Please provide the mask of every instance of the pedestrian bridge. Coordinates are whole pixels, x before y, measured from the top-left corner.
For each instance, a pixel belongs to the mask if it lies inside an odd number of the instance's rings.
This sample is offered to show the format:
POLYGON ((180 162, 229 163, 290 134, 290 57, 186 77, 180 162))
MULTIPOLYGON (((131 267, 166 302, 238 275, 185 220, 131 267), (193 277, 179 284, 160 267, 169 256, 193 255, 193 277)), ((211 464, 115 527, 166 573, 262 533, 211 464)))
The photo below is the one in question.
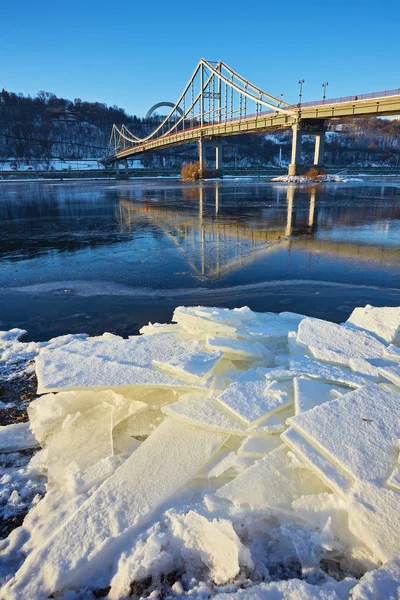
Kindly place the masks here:
POLYGON ((179 99, 172 105, 171 111, 153 131, 142 138, 137 136, 126 127, 113 126, 110 141, 110 153, 103 161, 105 165, 113 164, 117 169, 120 161, 124 161, 127 169, 127 159, 148 152, 194 142, 199 144, 200 173, 205 170, 206 149, 210 147, 215 149, 215 161, 217 169, 221 167, 222 137, 247 133, 264 133, 290 128, 293 132, 292 157, 288 173, 294 175, 301 171, 301 141, 303 134, 316 137, 314 165, 323 165, 325 131, 329 121, 346 118, 400 115, 400 88, 394 90, 323 100, 292 105, 252 84, 221 61, 212 62, 201 59, 179 99))

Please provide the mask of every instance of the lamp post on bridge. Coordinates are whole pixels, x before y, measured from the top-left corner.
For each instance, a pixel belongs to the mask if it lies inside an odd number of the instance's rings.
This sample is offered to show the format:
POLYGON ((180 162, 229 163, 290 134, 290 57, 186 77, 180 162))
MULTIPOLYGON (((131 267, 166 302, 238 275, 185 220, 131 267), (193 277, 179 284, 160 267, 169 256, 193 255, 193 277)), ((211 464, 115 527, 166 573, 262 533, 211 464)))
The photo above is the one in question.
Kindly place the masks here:
POLYGON ((329 85, 328 82, 326 82, 322 84, 322 86, 324 89, 323 98, 323 102, 325 102, 326 96, 326 87, 329 85))
POLYGON ((304 79, 300 79, 298 82, 299 86, 300 84, 299 97, 299 102, 298 107, 301 108, 302 92, 303 83, 306 81, 304 79))

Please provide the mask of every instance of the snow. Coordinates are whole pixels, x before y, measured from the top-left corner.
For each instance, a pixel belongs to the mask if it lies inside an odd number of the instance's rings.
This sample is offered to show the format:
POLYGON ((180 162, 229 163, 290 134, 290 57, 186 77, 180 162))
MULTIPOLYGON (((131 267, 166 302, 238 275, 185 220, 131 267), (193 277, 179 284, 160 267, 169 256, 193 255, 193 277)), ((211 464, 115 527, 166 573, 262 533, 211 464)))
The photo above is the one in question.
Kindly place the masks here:
POLYGON ((107 594, 110 600, 120 600, 129 596, 202 599, 217 596, 237 600, 241 597, 290 600, 388 600, 400 590, 400 522, 398 516, 400 485, 400 384, 397 309, 358 308, 353 321, 338 325, 292 313, 255 313, 246 307, 232 310, 198 306, 176 308, 173 324, 150 324, 128 339, 108 333, 101 336, 67 335, 43 343, 22 342, 23 329, 0 333, 0 366, 7 379, 29 372, 34 357, 41 395, 28 406, 29 423, 0 428, 0 515, 5 522, 24 521, 0 545, 1 596, 8 599, 52 597, 68 600, 107 594))
POLYGON ((0 453, 13 452, 26 449, 39 447, 38 441, 32 434, 29 428, 29 423, 18 423, 5 426, 0 426, 0 453))

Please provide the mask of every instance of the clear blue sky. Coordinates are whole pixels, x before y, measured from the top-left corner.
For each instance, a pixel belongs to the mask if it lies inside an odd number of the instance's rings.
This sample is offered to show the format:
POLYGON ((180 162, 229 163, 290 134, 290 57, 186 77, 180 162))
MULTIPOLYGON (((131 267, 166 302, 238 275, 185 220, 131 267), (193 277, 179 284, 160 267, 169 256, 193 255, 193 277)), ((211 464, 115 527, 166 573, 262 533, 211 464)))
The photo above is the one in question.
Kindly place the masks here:
POLYGON ((400 0, 347 0, 304 2, 298 0, 243 2, 220 0, 196 2, 161 2, 157 0, 118 2, 85 0, 62 2, 43 0, 21 0, 17 3, 3 0, 1 9, 0 62, 0 88, 34 95, 41 89, 73 100, 77 97, 123 107, 130 113, 142 116, 153 103, 163 100, 175 102, 201 56, 211 60, 221 59, 249 80, 276 95, 283 93, 286 101, 297 101, 299 77, 305 79, 303 101, 322 98, 322 82, 329 81, 328 96, 334 97, 400 87, 400 0))

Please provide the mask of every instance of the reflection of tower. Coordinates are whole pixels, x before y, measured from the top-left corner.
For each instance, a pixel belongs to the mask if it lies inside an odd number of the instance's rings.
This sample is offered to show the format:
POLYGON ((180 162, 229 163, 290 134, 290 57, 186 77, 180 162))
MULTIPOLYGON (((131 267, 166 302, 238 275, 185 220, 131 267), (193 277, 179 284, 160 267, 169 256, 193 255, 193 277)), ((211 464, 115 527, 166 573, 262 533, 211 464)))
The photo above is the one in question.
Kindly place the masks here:
POLYGON ((287 237, 291 236, 292 232, 293 218, 293 210, 294 198, 295 186, 291 185, 288 185, 287 192, 287 220, 286 225, 285 236, 287 237))
POLYGON ((215 187, 215 214, 218 215, 219 209, 219 183, 217 183, 215 187))
POLYGON ((310 192, 310 201, 309 212, 308 225, 311 230, 311 232, 314 228, 314 223, 315 207, 316 193, 316 189, 317 188, 313 187, 310 192))
POLYGON ((205 235, 203 223, 203 186, 200 182, 199 193, 199 221, 201 236, 201 274, 204 275, 205 273, 205 235))

